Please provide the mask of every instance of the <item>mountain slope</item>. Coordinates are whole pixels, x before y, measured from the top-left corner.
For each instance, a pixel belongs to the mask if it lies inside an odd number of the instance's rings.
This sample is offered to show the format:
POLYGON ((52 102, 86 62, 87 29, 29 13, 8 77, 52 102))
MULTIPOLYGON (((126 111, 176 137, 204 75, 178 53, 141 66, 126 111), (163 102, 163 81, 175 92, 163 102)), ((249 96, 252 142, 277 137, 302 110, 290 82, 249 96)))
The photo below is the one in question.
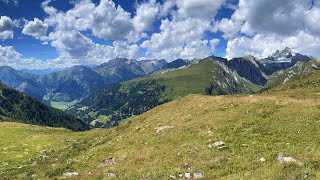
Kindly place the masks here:
POLYGON ((267 83, 267 79, 264 76, 262 72, 263 72, 263 68, 259 62, 252 56, 245 56, 247 57, 235 58, 230 60, 225 63, 229 66, 228 67, 236 71, 242 77, 247 79, 253 83, 259 85, 264 85, 267 83))
POLYGON ((307 74, 314 71, 319 70, 320 64, 320 60, 318 59, 316 59, 309 62, 299 62, 294 65, 294 66, 288 69, 281 71, 275 73, 270 76, 268 80, 268 84, 266 85, 266 89, 269 89, 279 85, 287 83, 289 80, 293 80, 302 77, 307 74))
POLYGON ((36 80, 39 76, 35 75, 19 71, 12 68, 8 66, 3 66, 1 67, 0 68, 0 81, 16 89, 36 98, 40 99, 46 94, 45 90, 36 80))
POLYGON ((179 68, 183 66, 185 66, 190 64, 192 63, 188 60, 180 59, 176 59, 178 60, 175 60, 166 64, 161 68, 164 69, 170 69, 179 68))
POLYGON ((47 93, 45 99, 52 101, 59 101, 70 102, 80 98, 85 97, 98 89, 103 87, 108 83, 106 79, 102 76, 91 69, 87 67, 83 66, 77 66, 67 70, 53 73, 45 75, 40 77, 39 81, 43 87, 46 87, 47 93))
POLYGON ((43 125, 55 127, 63 127, 71 129, 77 131, 85 130, 89 129, 89 126, 80 120, 71 115, 66 113, 59 110, 54 109, 43 104, 35 99, 30 97, 7 86, 1 83, 0 84, 0 121, 9 121, 25 123, 39 125, 43 125))
POLYGON ((201 61, 197 64, 193 64, 187 68, 166 72, 132 80, 123 83, 110 85, 105 88, 100 90, 86 98, 69 109, 68 111, 80 117, 87 122, 92 122, 94 119, 104 123, 107 122, 106 126, 115 125, 116 121, 140 114, 166 102, 191 94, 202 94, 219 95, 228 94, 251 93, 258 91, 261 88, 242 78, 235 72, 231 70, 225 65, 218 62, 211 58, 208 58, 201 61))
POLYGON ((1 141, 0 149, 6 146, 4 156, 0 161, 0 175, 5 179, 24 179, 28 178, 51 179, 57 178, 94 179, 108 178, 112 175, 119 179, 169 179, 173 177, 179 179, 180 173, 184 177, 189 172, 192 178, 201 176, 205 179, 320 179, 320 149, 318 145, 320 134, 319 128, 320 106, 319 96, 312 97, 299 92, 303 90, 307 92, 319 92, 319 73, 315 72, 300 79, 295 80, 281 86, 281 89, 258 95, 239 95, 215 96, 191 95, 157 107, 139 116, 133 117, 117 127, 109 129, 99 129, 82 133, 71 133, 62 130, 54 136, 49 135, 55 130, 14 124, 0 124, 0 133, 1 137, 8 135, 18 139, 26 136, 31 137, 24 146, 15 146, 15 142, 1 141), (28 152, 29 148, 32 150, 33 158, 23 153, 17 162, 16 152, 28 152), (225 146, 215 147, 214 143, 224 141, 225 146), (48 146, 40 141, 43 138, 52 143, 48 146), (63 173, 74 172, 75 176, 67 177, 63 173), (284 96, 284 89, 291 93, 292 97, 284 96), (290 87, 300 87, 298 92, 290 87), (33 146, 39 147, 38 151, 33 151, 33 146))
POLYGON ((165 60, 141 60, 143 61, 139 61, 139 63, 142 68, 145 72, 147 74, 149 74, 155 71, 160 70, 163 66, 167 64, 167 61, 165 60))
POLYGON ((99 74, 108 78, 110 83, 114 83, 129 80, 140 76, 144 76, 146 74, 138 61, 133 59, 120 58, 116 58, 112 60, 102 64, 93 70, 99 73, 99 74))

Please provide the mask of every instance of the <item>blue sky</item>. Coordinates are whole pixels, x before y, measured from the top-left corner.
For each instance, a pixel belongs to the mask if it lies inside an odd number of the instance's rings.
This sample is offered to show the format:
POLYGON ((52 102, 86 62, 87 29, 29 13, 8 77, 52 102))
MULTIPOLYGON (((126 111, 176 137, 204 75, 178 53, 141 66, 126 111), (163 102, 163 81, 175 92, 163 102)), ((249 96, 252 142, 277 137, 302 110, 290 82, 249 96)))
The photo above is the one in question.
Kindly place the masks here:
POLYGON ((179 58, 191 59, 196 58, 202 58, 212 55, 230 58, 251 54, 259 58, 267 56, 276 50, 291 47, 294 51, 313 56, 319 57, 320 34, 319 30, 320 10, 319 0, 259 0, 143 0, 139 1, 127 0, 72 0, 68 1, 60 0, 34 0, 30 1, 14 0, 0 0, 0 65, 8 65, 18 68, 31 68, 42 69, 52 67, 61 67, 82 64, 100 64, 116 57, 123 57, 139 59, 165 59, 169 61, 179 58))

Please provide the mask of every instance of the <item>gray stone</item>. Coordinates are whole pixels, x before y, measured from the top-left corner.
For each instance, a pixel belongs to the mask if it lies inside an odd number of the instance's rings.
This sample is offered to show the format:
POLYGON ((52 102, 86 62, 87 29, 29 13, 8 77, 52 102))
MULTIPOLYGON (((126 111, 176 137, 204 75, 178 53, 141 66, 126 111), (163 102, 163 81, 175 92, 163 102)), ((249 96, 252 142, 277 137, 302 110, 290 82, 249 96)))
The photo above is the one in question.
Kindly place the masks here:
POLYGON ((62 176, 68 177, 79 176, 79 173, 77 172, 67 172, 62 174, 64 175, 62 176))
POLYGON ((195 179, 200 179, 204 178, 204 176, 202 172, 197 172, 193 173, 194 180, 195 179))
POLYGON ((105 174, 107 178, 108 177, 111 178, 115 178, 116 176, 116 174, 114 173, 109 173, 111 172, 105 174))
POLYGON ((226 143, 222 141, 217 141, 219 142, 216 142, 210 145, 208 145, 208 148, 210 148, 214 147, 218 149, 223 149, 228 147, 224 144, 226 143))

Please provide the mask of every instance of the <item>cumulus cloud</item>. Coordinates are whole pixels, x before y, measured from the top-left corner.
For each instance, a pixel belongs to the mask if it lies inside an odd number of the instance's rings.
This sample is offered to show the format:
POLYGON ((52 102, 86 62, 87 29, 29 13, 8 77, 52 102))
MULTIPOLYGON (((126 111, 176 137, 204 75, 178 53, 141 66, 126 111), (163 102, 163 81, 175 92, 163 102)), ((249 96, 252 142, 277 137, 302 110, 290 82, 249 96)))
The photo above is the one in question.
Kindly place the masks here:
POLYGON ((135 28, 138 32, 142 32, 147 30, 151 30, 154 22, 158 17, 159 15, 161 6, 160 3, 157 3, 156 0, 151 0, 148 2, 142 3, 137 5, 136 15, 133 19, 133 23, 135 28))
POLYGON ((91 0, 84 0, 75 2, 74 7, 65 12, 60 11, 50 5, 50 1, 46 1, 41 4, 44 10, 49 16, 43 20, 44 22, 54 29, 48 36, 49 43, 60 52, 60 59, 65 59, 75 64, 98 64, 119 56, 126 57, 136 57, 139 46, 125 41, 130 38, 136 35, 138 39, 143 36, 143 33, 137 35, 133 25, 132 21, 131 14, 123 10, 120 6, 116 6, 114 2, 110 0, 101 0, 98 4, 94 4, 91 0), (87 31, 91 32, 93 36, 106 40, 110 40, 114 41, 112 45, 101 45, 94 42, 88 36, 87 31))
POLYGON ((14 24, 13 22, 9 17, 5 16, 1 16, 0 19, 0 40, 3 39, 1 40, 8 39, 12 39, 13 37, 13 33, 12 28, 13 30, 14 24))
POLYGON ((49 2, 47 1, 43 3, 43 8, 50 16, 45 19, 45 23, 55 27, 57 29, 64 31, 75 30, 84 31, 89 30, 97 37, 108 40, 120 40, 125 39, 133 27, 131 20, 130 13, 123 10, 120 6, 116 7, 115 3, 110 0, 101 0, 97 6, 89 0, 84 0, 76 3, 74 7, 66 12, 59 11, 53 7, 49 6, 49 2))
POLYGON ((186 18, 198 18, 203 19, 214 18, 217 12, 220 8, 225 2, 225 0, 181 0, 177 0, 176 3, 178 10, 179 16, 186 18))
POLYGON ((238 7, 230 19, 223 19, 216 24, 215 29, 224 33, 223 37, 229 40, 227 45, 226 56, 228 58, 250 54, 260 57, 268 55, 277 49, 281 49, 287 46, 304 54, 315 56, 319 56, 319 35, 320 37, 319 28, 320 28, 319 23, 316 23, 320 17, 319 1, 305 0, 307 1, 293 0, 285 0, 281 1, 275 0, 240 0, 238 7))
POLYGON ((200 0, 196 1, 192 0, 176 0, 175 3, 177 10, 172 16, 171 20, 169 19, 162 20, 159 33, 153 33, 150 39, 147 40, 142 43, 141 47, 148 49, 148 55, 158 59, 162 59, 173 60, 179 58, 186 58, 190 59, 195 58, 201 58, 210 55, 215 49, 215 47, 211 47, 217 45, 216 40, 212 41, 205 39, 205 33, 210 30, 218 9, 226 2, 222 0, 215 1, 207 0, 200 0))
POLYGON ((271 35, 266 35, 258 34, 251 38, 247 37, 238 37, 228 41, 226 52, 226 57, 230 59, 230 58, 242 56, 247 55, 252 55, 261 58, 266 57, 272 53, 276 50, 281 50, 287 47, 291 47, 293 51, 317 57, 320 56, 319 46, 320 48, 320 38, 311 35, 302 31, 294 36, 283 37, 285 36, 280 36, 275 34, 271 35))
POLYGON ((175 20, 171 21, 167 19, 162 21, 160 28, 161 32, 153 34, 150 40, 144 41, 141 47, 146 48, 153 57, 161 59, 173 60, 179 58, 198 58, 202 56, 207 56, 210 52, 210 51, 207 45, 208 41, 202 41, 201 39, 204 35, 205 30, 209 28, 209 24, 197 19, 175 20))
POLYGON ((24 68, 39 69, 43 69, 55 67, 64 67, 73 65, 68 62, 63 61, 59 58, 51 60, 46 61, 34 59, 35 58, 22 58, 22 54, 18 52, 11 46, 1 46, 0 44, 0 66, 10 66, 14 68, 20 69, 24 68))
POLYGON ((33 18, 35 19, 32 21, 27 22, 24 27, 22 31, 23 34, 29 35, 34 37, 38 39, 47 40, 46 35, 48 27, 48 25, 42 21, 37 18, 33 18))

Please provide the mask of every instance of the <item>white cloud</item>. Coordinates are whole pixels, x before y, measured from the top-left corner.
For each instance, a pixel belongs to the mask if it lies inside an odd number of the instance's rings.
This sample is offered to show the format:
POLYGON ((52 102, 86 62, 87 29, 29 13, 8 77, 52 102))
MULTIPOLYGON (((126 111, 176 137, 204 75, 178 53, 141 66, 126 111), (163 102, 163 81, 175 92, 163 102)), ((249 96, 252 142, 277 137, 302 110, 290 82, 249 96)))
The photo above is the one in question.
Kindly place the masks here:
MULTIPOLYGON (((188 58, 188 59, 205 57, 213 53, 216 48, 211 46, 217 46, 217 40, 211 41, 205 38, 205 33, 212 28, 212 24, 219 8, 226 2, 222 0, 213 1, 209 0, 176 0, 175 2, 177 10, 176 12, 172 12, 172 16, 170 20, 168 19, 162 20, 159 33, 153 33, 150 39, 147 40, 142 43, 141 47, 148 50, 148 55, 158 59, 173 60, 179 58, 188 58)), ((169 7, 169 9, 173 7, 172 3, 169 7)))
POLYGON ((203 19, 214 18, 217 13, 217 12, 224 3, 225 5, 225 0, 176 0, 178 11, 179 16, 185 18, 196 18, 203 19))
POLYGON ((319 57, 320 55, 319 46, 320 48, 320 38, 316 38, 311 35, 301 31, 297 35, 285 37, 273 34, 274 35, 266 35, 256 34, 253 38, 243 37, 238 37, 228 41, 226 52, 226 57, 229 59, 234 57, 238 57, 246 55, 252 55, 261 58, 266 57, 278 49, 281 50, 287 47, 291 47, 293 51, 312 56, 319 57))
POLYGON ((13 37, 13 33, 12 28, 13 30, 14 24, 13 22, 9 17, 5 16, 1 16, 0 19, 0 40, 3 39, 1 40, 8 39, 12 39, 13 37))
POLYGON ((175 19, 171 21, 167 19, 163 21, 160 27, 161 32, 153 34, 150 40, 144 41, 141 47, 148 49, 149 53, 155 58, 160 59, 173 60, 179 58, 198 58, 208 56, 211 52, 211 48, 209 47, 208 40, 202 40, 204 36, 205 32, 210 26, 210 22, 204 23, 204 20, 197 19, 193 19, 189 18, 184 20, 175 20, 175 19))
POLYGON ((157 3, 156 0, 149 0, 151 1, 139 4, 138 5, 136 11, 136 15, 133 19, 133 23, 135 28, 138 32, 143 32, 147 30, 151 30, 154 22, 158 17, 160 12, 160 7, 161 7, 160 3, 157 3))
POLYGON ((232 19, 223 18, 223 19, 216 23, 214 29, 215 29, 214 32, 216 32, 218 30, 222 31, 224 33, 223 36, 223 37, 227 39, 227 38, 231 38, 235 37, 238 33, 242 26, 243 25, 239 22, 232 19))
POLYGON ((60 11, 50 6, 50 1, 46 1, 42 4, 44 10, 49 16, 43 21, 50 26, 53 27, 53 31, 49 33, 48 37, 49 43, 60 52, 60 59, 64 59, 75 64, 99 64, 118 56, 129 57, 135 57, 139 48, 138 45, 126 42, 126 39, 133 35, 137 39, 145 35, 142 33, 138 35, 134 29, 130 13, 123 10, 120 6, 116 7, 115 3, 110 0, 102 0, 96 5, 90 0, 75 1, 75 3, 73 8, 65 12, 60 11), (87 31, 91 31, 93 36, 107 40, 115 40, 112 45, 101 45, 94 42, 89 37, 87 31))
POLYGON ((24 68, 37 69, 43 69, 55 67, 64 67, 71 66, 70 62, 61 61, 61 59, 55 59, 46 61, 34 59, 35 58, 22 58, 22 54, 18 52, 11 46, 1 46, 0 44, 0 66, 10 66, 14 68, 20 69, 24 68))
POLYGON ((260 57, 267 56, 274 51, 285 47, 289 47, 304 54, 315 56, 320 56, 319 40, 320 36, 319 29, 320 10, 319 1, 315 1, 312 6, 312 0, 307 0, 303 1, 299 0, 285 0, 281 1, 275 0, 240 0, 238 7, 230 19, 224 19, 220 21, 216 27, 216 30, 219 30, 224 33, 224 37, 230 39, 227 45, 226 56, 228 58, 250 54, 260 57), (244 37, 241 33, 248 35, 244 37))
POLYGON ((29 35, 34 37, 38 39, 47 40, 46 35, 48 27, 49 26, 37 18, 33 18, 35 19, 32 21, 27 22, 24 27, 22 31, 23 34, 29 35))

